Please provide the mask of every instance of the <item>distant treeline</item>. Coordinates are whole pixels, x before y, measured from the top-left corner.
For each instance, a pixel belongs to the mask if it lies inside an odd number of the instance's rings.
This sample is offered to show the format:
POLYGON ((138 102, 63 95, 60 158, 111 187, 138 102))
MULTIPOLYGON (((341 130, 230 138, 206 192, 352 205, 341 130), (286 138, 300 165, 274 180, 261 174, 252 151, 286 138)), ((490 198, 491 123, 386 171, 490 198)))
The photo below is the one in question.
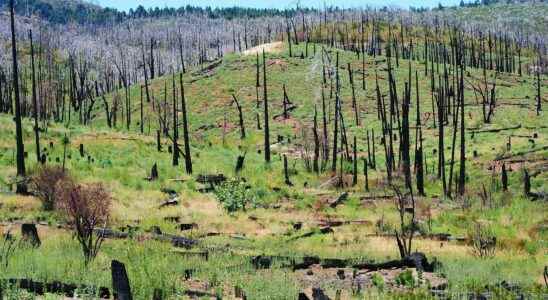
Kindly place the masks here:
MULTIPOLYGON (((210 18, 223 18, 230 19, 244 17, 251 18, 281 16, 293 16, 298 12, 302 12, 306 13, 316 10, 311 8, 295 8, 283 10, 277 9, 266 9, 235 7, 222 8, 200 7, 188 5, 177 8, 169 7, 157 7, 147 9, 140 5, 136 9, 131 9, 127 12, 118 10, 113 8, 105 8, 80 0, 20 0, 16 2, 15 10, 18 15, 37 15, 46 20, 52 23, 63 24, 74 22, 82 24, 103 24, 120 22, 128 19, 137 18, 157 18, 179 16, 187 14, 201 14, 210 18)), ((7 9, 7 4, 0 4, 1 9, 7 9)), ((338 8, 330 8, 335 11, 338 8)))
MULTIPOLYGON (((124 21, 128 19, 141 18, 157 18, 179 16, 187 14, 201 14, 210 18, 223 18, 227 19, 240 18, 248 18, 271 17, 277 16, 286 17, 291 17, 301 12, 306 13, 317 11, 317 8, 293 8, 281 10, 279 9, 266 9, 235 7, 222 8, 200 7, 188 5, 177 8, 169 7, 157 7, 147 9, 140 5, 136 9, 131 9, 127 12, 118 10, 113 8, 105 8, 80 0, 20 0, 16 2, 16 12, 21 15, 37 15, 46 20, 52 23, 63 24, 74 22, 82 24, 94 24, 101 25, 109 23, 115 23, 124 21)), ((483 0, 467 1, 461 0, 460 7, 470 7, 500 3, 539 2, 544 2, 544 0, 483 0)), ((418 8, 412 7, 410 9, 415 12, 426 11, 430 9, 423 7, 418 8)), ((327 7, 328 11, 337 11, 341 8, 335 7, 327 7)), ((445 8, 440 4, 433 10, 441 10, 445 8)), ((8 4, 0 4, 1 8, 5 9, 8 4)), ((388 10, 386 7, 379 10, 388 10)))

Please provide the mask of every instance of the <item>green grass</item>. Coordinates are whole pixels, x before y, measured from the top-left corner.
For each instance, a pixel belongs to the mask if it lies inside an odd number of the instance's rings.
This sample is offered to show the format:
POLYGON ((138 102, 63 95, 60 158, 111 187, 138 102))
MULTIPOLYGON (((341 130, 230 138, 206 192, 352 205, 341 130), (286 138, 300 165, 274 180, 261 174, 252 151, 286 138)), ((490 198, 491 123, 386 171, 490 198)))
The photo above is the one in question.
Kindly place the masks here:
MULTIPOLYGON (((384 176, 384 154, 378 138, 381 123, 377 120, 374 93, 374 61, 368 57, 366 91, 361 90, 361 75, 355 75, 357 97, 364 126, 354 126, 347 69, 341 69, 343 108, 349 139, 358 136, 360 157, 366 154, 365 129, 375 129, 377 136, 377 169, 370 172, 370 193, 363 191, 364 179, 360 174, 358 187, 350 188, 351 194, 347 203, 334 209, 319 204, 320 199, 337 197, 343 191, 319 187, 332 176, 327 172, 318 176, 306 171, 300 157, 303 127, 311 137, 313 105, 321 102, 321 61, 319 56, 304 59, 288 58, 286 48, 282 53, 268 53, 268 84, 271 116, 281 113, 282 85, 287 84, 289 97, 297 106, 289 121, 270 121, 272 142, 279 134, 292 140, 273 147, 273 160, 269 166, 263 162, 263 132, 255 129, 255 57, 229 54, 210 77, 200 79, 190 74, 185 75, 193 160, 196 174, 218 174, 245 178, 261 204, 258 208, 232 214, 225 212, 212 194, 201 194, 195 177, 184 175, 183 159, 178 167, 171 166, 171 155, 167 153, 168 139, 162 137, 164 152, 156 152, 155 135, 157 117, 147 104, 145 115, 152 125, 149 132, 147 123, 144 135, 139 134, 139 87, 132 87, 133 122, 129 132, 120 116, 117 128, 107 129, 102 108, 98 105, 95 118, 90 126, 80 126, 74 118, 69 125, 52 123, 41 137, 42 147, 46 147, 52 165, 63 159, 62 138, 66 132, 70 140, 66 164, 72 175, 83 182, 104 182, 114 197, 112 228, 129 224, 138 225, 141 232, 158 225, 164 232, 180 234, 165 217, 180 216, 184 222, 197 222, 200 228, 187 235, 198 238, 211 231, 245 235, 243 240, 223 236, 202 238, 199 248, 214 248, 209 261, 174 254, 169 244, 148 240, 107 241, 99 257, 85 269, 79 246, 69 233, 60 231, 44 237, 41 249, 18 249, 2 277, 24 277, 47 281, 58 280, 110 287, 110 260, 117 259, 126 263, 136 299, 150 299, 155 288, 163 289, 170 296, 181 295, 185 288, 183 277, 184 269, 196 269, 196 277, 213 285, 212 290, 226 293, 241 285, 250 299, 292 299, 302 287, 292 271, 275 266, 272 270, 254 271, 248 259, 239 254, 254 255, 260 254, 352 258, 383 260, 398 258, 394 240, 371 238, 365 235, 375 232, 375 223, 383 217, 392 227, 398 223, 392 201, 379 201, 373 206, 363 206, 359 196, 382 195, 391 191, 381 183, 384 176), (318 235, 294 241, 289 239, 302 233, 292 232, 291 223, 305 221, 303 232, 316 228, 315 221, 324 218, 371 221, 370 225, 352 225, 336 228, 334 235, 318 235), (235 93, 243 104, 248 138, 239 140, 236 109, 230 106, 231 93, 235 93), (159 191, 165 186, 180 192, 181 205, 173 208, 157 209, 167 197, 159 191), (292 187, 284 185, 282 154, 289 152, 292 187), (158 164, 160 179, 154 182, 144 181, 154 163, 158 164), (247 152, 244 169, 237 175, 234 170, 237 156, 247 152), (223 139, 223 120, 226 113, 229 127, 223 139), (84 144, 87 157, 79 157, 78 145, 84 144), (206 131, 200 127, 214 124, 214 128, 206 131), (250 215, 257 217, 257 222, 248 219, 250 215), (94 160, 88 163, 87 154, 94 160)), ((500 87, 496 92, 501 102, 528 102, 527 108, 503 105, 497 108, 491 125, 482 125, 480 107, 466 107, 466 127, 498 128, 522 124, 520 129, 498 133, 467 134, 467 200, 471 205, 465 209, 460 201, 443 198, 441 185, 432 172, 436 160, 431 151, 437 147, 437 130, 432 127, 432 120, 426 121, 424 146, 429 170, 426 183, 428 197, 419 199, 419 205, 432 205, 432 232, 466 236, 474 221, 485 220, 491 224, 499 242, 495 258, 483 259, 473 256, 469 246, 450 242, 441 248, 438 243, 418 240, 415 246, 443 263, 442 273, 448 278, 452 291, 473 290, 505 280, 520 283, 529 291, 539 291, 542 268, 548 258, 546 239, 547 205, 543 202, 533 202, 523 198, 520 166, 515 165, 509 175, 510 191, 504 194, 496 184, 491 186, 492 176, 487 167, 497 156, 506 152, 507 135, 539 135, 535 147, 546 146, 548 130, 542 127, 548 122, 545 112, 537 117, 534 112, 534 79, 524 75, 524 83, 500 87), (479 194, 483 184, 492 192, 492 204, 482 206, 479 194), (477 158, 471 157, 474 150, 481 155, 477 158)), ((10 116, 0 115, 0 178, 4 183, 0 197, 0 220, 44 221, 54 224, 64 219, 61 214, 43 212, 35 199, 15 196, 9 192, 8 184, 15 175, 13 125, 10 116)), ((430 108, 429 81, 424 78, 423 67, 413 61, 413 70, 418 69, 424 123, 430 108)), ((25 119, 24 138, 28 154, 27 165, 31 170, 35 165, 32 123, 25 119)), ((152 81, 155 99, 163 99, 164 80, 168 82, 168 99, 171 99, 171 76, 166 76, 152 81)), ((341 67, 351 62, 354 70, 360 70, 361 64, 352 53, 340 51, 341 67)), ((527 139, 514 137, 511 153, 533 149, 527 139)), ((547 173, 542 172, 532 180, 534 191, 546 191, 547 173)), ((407 60, 396 71, 399 94, 408 75, 407 60)), ((466 90, 466 104, 476 102, 472 90, 466 90)), ((506 75, 498 78, 506 82, 516 82, 518 75, 506 75)), ((386 78, 385 63, 379 63, 377 67, 382 78, 386 78)), ((529 157, 546 158, 546 150, 529 157)), ((380 79, 381 89, 387 91, 386 80, 380 79)), ((451 131, 448 127, 446 145, 450 145, 451 131)), ((548 86, 542 85, 542 95, 548 94, 548 86)), ((480 72, 470 69, 470 73, 478 78, 480 72)), ((525 163, 528 168, 535 169, 533 163, 525 163)), ((411 125, 416 114, 411 110, 411 125)), ((302 51, 302 44, 295 51, 302 51)))

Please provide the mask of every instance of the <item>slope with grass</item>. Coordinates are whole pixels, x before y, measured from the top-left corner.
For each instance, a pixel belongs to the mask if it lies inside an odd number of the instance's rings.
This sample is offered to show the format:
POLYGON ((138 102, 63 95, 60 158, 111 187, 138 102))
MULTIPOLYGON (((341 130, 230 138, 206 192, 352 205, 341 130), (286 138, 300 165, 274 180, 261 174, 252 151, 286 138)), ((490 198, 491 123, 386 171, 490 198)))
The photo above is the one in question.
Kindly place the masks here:
MULTIPOLYGON (((180 297, 187 291, 199 289, 232 297, 235 285, 241 287, 250 299, 295 299, 298 292, 319 285, 331 296, 340 288, 344 297, 352 298, 352 286, 322 268, 304 272, 294 272, 277 262, 267 270, 255 270, 249 258, 255 255, 274 255, 296 257, 311 255, 327 258, 382 261, 398 258, 396 243, 390 235, 398 222, 392 197, 382 198, 393 193, 385 182, 384 159, 376 110, 375 75, 377 71, 383 94, 387 92, 386 58, 366 58, 366 90, 361 89, 362 65, 353 53, 328 49, 332 56, 339 51, 342 105, 349 140, 357 137, 359 158, 367 157, 366 130, 375 129, 377 169, 369 172, 369 192, 364 191, 365 179, 361 174, 357 186, 343 188, 351 194, 347 201, 333 209, 327 204, 344 191, 326 184, 334 175, 327 171, 317 175, 307 170, 302 157, 311 144, 314 104, 321 113, 322 77, 321 45, 310 46, 310 56, 288 58, 288 47, 283 43, 267 54, 268 97, 272 116, 281 114, 284 84, 290 100, 296 106, 287 120, 280 117, 270 119, 273 156, 272 164, 263 163, 263 130, 257 130, 256 114, 263 111, 256 108, 255 71, 256 52, 245 55, 229 54, 218 63, 193 70, 183 76, 188 105, 194 175, 185 174, 183 163, 174 168, 168 148, 172 144, 167 136, 162 136, 163 152, 156 151, 156 131, 158 127, 158 105, 171 107, 173 77, 169 75, 152 81, 151 89, 156 105, 144 102, 145 134, 139 134, 140 86, 131 86, 132 123, 128 131, 122 118, 115 129, 108 128, 101 105, 96 106, 94 119, 89 126, 78 125, 75 119, 69 124, 51 124, 41 137, 48 156, 47 164, 58 165, 63 162, 63 136, 67 135, 70 142, 66 156, 66 165, 72 176, 84 182, 103 182, 114 195, 112 228, 137 227, 135 237, 127 240, 107 240, 97 259, 89 267, 84 266, 78 245, 67 230, 53 226, 64 221, 63 214, 42 211, 37 198, 13 195, 9 188, 15 174, 13 132, 14 126, 9 116, 0 115, 0 177, 3 181, 0 208, 1 229, 17 233, 20 222, 42 222, 38 229, 43 241, 40 249, 19 248, 14 254, 4 273, 7 278, 25 277, 43 281, 59 280, 110 287, 109 260, 116 259, 126 263, 135 298, 151 300, 154 289, 162 289, 167 296, 180 297), (249 201, 246 210, 229 213, 218 200, 219 194, 200 192, 201 184, 197 182, 197 174, 223 174, 229 178, 245 178, 249 201), (181 253, 171 245, 140 236, 155 226, 165 233, 182 235, 200 240, 196 250, 209 250, 209 259, 181 253), (362 126, 354 126, 347 63, 352 65, 362 126), (248 137, 240 139, 236 109, 232 102, 232 93, 241 101, 248 137), (176 190, 180 203, 174 207, 158 208, 169 197, 160 191, 165 188, 176 190), (318 231, 326 221, 356 221, 333 229, 334 233, 322 234, 318 231), (182 223, 196 223, 197 227, 187 232, 180 232, 172 217, 178 217, 182 223), (291 187, 284 183, 282 155, 288 156, 291 187), (159 179, 151 182, 145 180, 155 162, 158 166, 159 179), (236 158, 246 153, 243 171, 235 173, 236 158), (185 279, 185 270, 193 270, 192 280, 185 279), (84 144, 85 154, 82 158, 78 150, 80 144, 84 144)), ((542 272, 548 258, 546 250, 548 208, 543 200, 534 202, 523 196, 522 169, 527 168, 532 175, 532 191, 546 191, 547 172, 548 119, 543 111, 538 117, 535 112, 535 81, 532 77, 502 74, 498 77, 497 104, 492 124, 483 125, 480 106, 468 82, 466 91, 467 163, 467 193, 464 199, 446 199, 435 174, 437 129, 432 126, 430 84, 421 64, 401 60, 396 72, 399 93, 408 75, 408 66, 418 71, 427 164, 426 197, 419 197, 417 211, 422 237, 416 237, 413 248, 443 263, 436 278, 447 278, 450 292, 479 291, 503 281, 517 283, 527 292, 544 293, 542 272), (481 258, 474 255, 469 239, 477 222, 484 223, 497 238, 495 257, 481 258), (503 157, 511 170, 509 174, 510 190, 503 193, 500 184, 500 165, 494 161, 503 157), (438 241, 428 237, 439 233, 448 233, 460 239, 453 241, 438 241), (477 132, 487 129, 518 127, 499 132, 477 132), (508 137, 512 137, 511 150, 507 150, 508 137)), ((411 289, 399 287, 383 290, 366 274, 358 273, 379 293, 425 293, 426 287, 411 289)), ((25 120, 24 134, 29 166, 34 167, 32 122, 25 120)), ((330 132, 334 105, 328 86, 325 90, 330 132)), ((481 77, 481 71, 470 69, 466 79, 471 82, 481 77)), ((350 179, 352 164, 346 162, 343 167, 350 179)), ((452 129, 448 127, 446 145, 450 145, 452 129)), ((302 44, 292 49, 296 53, 305 52, 302 44)), ((548 87, 543 81, 542 96, 548 95, 548 87)))

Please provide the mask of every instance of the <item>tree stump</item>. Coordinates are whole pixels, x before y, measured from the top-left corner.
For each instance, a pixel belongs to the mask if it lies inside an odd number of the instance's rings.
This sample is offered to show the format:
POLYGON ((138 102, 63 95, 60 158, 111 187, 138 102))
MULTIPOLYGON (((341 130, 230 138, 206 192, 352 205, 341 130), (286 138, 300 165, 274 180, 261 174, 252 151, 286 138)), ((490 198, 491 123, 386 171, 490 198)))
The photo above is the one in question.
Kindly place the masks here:
POLYGON ((163 300, 164 296, 163 298, 163 291, 160 289, 155 289, 153 295, 153 300, 163 300))
POLYGON ((111 269, 113 289, 114 299, 121 300, 132 300, 132 295, 130 286, 129 281, 126 270, 125 265, 119 261, 113 260, 111 263, 111 269))
POLYGON ((243 168, 244 163, 245 159, 245 155, 241 156, 238 156, 235 170, 236 173, 239 173, 243 168))
POLYGON ((41 244, 40 238, 39 238, 35 224, 23 224, 21 227, 22 237, 23 241, 30 243, 32 246, 36 248, 40 246, 41 244))
POLYGON ((150 181, 154 181, 154 180, 158 179, 158 171, 157 164, 155 163, 152 168, 151 170, 151 174, 149 179, 150 181))
POLYGON ((79 153, 82 158, 85 157, 84 149, 84 145, 82 144, 80 144, 79 147, 79 153))

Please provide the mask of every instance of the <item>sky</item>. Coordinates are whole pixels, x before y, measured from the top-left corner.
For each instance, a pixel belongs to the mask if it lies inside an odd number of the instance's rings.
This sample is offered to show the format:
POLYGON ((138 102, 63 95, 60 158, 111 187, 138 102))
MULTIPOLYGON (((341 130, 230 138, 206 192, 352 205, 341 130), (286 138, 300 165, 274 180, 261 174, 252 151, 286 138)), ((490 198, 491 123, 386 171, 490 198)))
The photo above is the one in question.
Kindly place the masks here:
POLYGON ((431 7, 436 6, 441 2, 444 6, 457 5, 461 0, 386 0, 382 1, 374 0, 284 0, 92 0, 90 1, 105 7, 113 7, 122 10, 128 10, 131 8, 135 8, 139 5, 143 5, 145 8, 152 7, 176 7, 185 6, 189 4, 195 6, 228 7, 236 6, 262 8, 277 8, 281 9, 295 7, 299 2, 301 6, 319 7, 323 7, 323 3, 330 5, 347 8, 354 7, 377 6, 377 7, 390 6, 397 6, 403 8, 409 8, 410 6, 419 7, 431 7))

